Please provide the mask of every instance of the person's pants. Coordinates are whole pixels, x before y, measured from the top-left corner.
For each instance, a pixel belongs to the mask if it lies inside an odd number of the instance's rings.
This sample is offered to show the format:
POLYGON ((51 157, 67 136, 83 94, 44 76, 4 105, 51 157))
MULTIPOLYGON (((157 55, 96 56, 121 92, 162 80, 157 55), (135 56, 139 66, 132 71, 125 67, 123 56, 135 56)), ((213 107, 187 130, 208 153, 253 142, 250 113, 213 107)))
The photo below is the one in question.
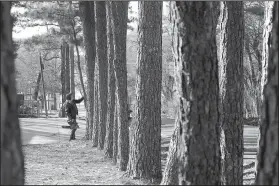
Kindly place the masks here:
POLYGON ((78 127, 76 120, 77 119, 70 119, 68 120, 68 124, 69 124, 72 131, 71 130, 70 140, 76 139, 75 138, 75 133, 78 127))
POLYGON ((72 129, 70 137, 70 141, 71 140, 75 139, 75 133, 77 129, 72 129))

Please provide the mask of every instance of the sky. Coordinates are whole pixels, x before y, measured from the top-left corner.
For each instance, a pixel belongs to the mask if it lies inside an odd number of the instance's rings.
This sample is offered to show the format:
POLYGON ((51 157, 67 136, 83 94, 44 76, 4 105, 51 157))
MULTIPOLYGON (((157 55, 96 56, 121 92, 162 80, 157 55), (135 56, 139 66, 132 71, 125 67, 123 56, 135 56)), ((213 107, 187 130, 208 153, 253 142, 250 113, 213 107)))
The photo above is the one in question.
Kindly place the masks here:
MULTIPOLYGON (((23 39, 31 37, 35 35, 45 33, 47 30, 47 28, 42 26, 35 27, 31 27, 22 29, 21 27, 15 25, 13 33, 13 38, 16 39, 23 39)), ((130 1, 130 6, 132 6, 132 11, 134 12, 132 16, 137 16, 138 14, 138 2, 136 1, 130 1)), ((164 2, 163 5, 163 14, 167 14, 168 13, 168 9, 166 8, 167 2, 164 2)), ((11 12, 16 11, 21 11, 18 9, 12 8, 11 12)), ((136 28, 136 23, 133 23, 130 25, 136 28)))

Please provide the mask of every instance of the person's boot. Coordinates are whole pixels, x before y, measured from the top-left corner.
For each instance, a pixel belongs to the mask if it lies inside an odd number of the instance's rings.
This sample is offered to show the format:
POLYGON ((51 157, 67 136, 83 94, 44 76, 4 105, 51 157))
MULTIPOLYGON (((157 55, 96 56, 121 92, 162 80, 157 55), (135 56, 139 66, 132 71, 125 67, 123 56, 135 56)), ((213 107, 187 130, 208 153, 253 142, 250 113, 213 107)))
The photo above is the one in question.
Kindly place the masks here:
POLYGON ((68 141, 74 140, 75 130, 76 129, 72 129, 70 137, 70 140, 68 141))
POLYGON ((76 129, 74 129, 73 136, 73 140, 77 139, 75 137, 75 135, 76 129))

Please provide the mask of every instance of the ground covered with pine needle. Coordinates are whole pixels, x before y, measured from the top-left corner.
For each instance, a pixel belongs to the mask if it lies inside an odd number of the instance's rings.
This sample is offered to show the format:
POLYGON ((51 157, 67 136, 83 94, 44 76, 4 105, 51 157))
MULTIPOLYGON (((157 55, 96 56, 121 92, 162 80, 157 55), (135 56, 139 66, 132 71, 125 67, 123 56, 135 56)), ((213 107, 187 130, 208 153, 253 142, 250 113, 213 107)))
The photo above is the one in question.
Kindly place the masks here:
MULTIPOLYGON (((24 145, 23 149, 25 157, 25 184, 30 185, 149 185, 152 184, 145 181, 134 180, 125 176, 124 172, 118 170, 118 166, 113 164, 111 159, 105 158, 104 152, 92 147, 92 142, 83 140, 76 140, 72 141, 61 141, 57 143, 45 144, 34 144, 24 145)), ((254 183, 255 177, 255 163, 250 161, 248 164, 244 164, 244 185, 250 185, 254 183)), ((170 134, 162 137, 162 146, 161 150, 162 166, 162 172, 164 170, 167 159, 168 148, 171 134, 171 129, 170 134)))
POLYGON ((116 165, 113 165, 112 161, 104 157, 103 151, 97 150, 96 148, 92 148, 92 143, 87 141, 77 140, 76 141, 47 144, 29 145, 25 145, 23 149, 25 156, 25 176, 26 174, 25 183, 27 185, 137 185, 148 184, 138 180, 133 180, 125 176, 123 176, 124 172, 119 171, 116 165))

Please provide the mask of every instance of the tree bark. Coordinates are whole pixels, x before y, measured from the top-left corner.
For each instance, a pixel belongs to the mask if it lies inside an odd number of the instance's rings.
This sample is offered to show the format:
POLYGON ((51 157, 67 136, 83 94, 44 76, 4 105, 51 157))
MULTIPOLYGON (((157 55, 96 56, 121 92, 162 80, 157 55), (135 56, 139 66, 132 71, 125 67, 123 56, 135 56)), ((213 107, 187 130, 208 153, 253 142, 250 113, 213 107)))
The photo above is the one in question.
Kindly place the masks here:
POLYGON ((106 134, 104 150, 105 154, 106 157, 113 158, 113 133, 114 119, 115 111, 114 113, 115 107, 115 89, 116 91, 115 84, 115 72, 113 64, 114 53, 113 36, 111 24, 111 18, 112 20, 111 11, 111 2, 106 2, 107 22, 107 37, 108 57, 108 66, 109 64, 108 77, 109 82, 108 85, 108 100, 107 105, 108 105, 106 125, 106 134))
POLYGON ((4 2, 0 2, 1 6, 1 28, 0 26, 1 32, 1 171, 1 185, 24 185, 25 180, 24 157, 22 149, 21 134, 18 117, 16 84, 15 79, 15 67, 14 62, 15 56, 12 35, 13 23, 11 15, 11 2, 4 2))
POLYGON ((93 136, 92 134, 93 147, 97 147, 98 146, 99 132, 100 125, 99 120, 100 115, 99 110, 99 99, 100 101, 99 92, 99 83, 98 85, 99 79, 99 69, 98 64, 96 61, 95 69, 95 73, 94 82, 95 80, 94 87, 94 119, 93 124, 94 122, 93 129, 93 136))
POLYGON ((34 89, 33 99, 37 101, 39 91, 40 87, 41 77, 41 72, 39 72, 36 84, 35 91, 34 89))
POLYGON ((87 96, 85 88, 82 74, 81 65, 80 55, 78 46, 77 41, 77 36, 76 32, 74 28, 74 24, 70 25, 72 26, 73 35, 74 37, 75 47, 77 54, 77 65, 79 73, 80 83, 81 83, 82 91, 84 98, 84 102, 86 109, 87 107, 87 96))
MULTIPOLYGON (((61 87, 62 100, 62 104, 66 101, 66 97, 65 82, 65 43, 64 40, 61 46, 61 81, 62 89, 61 87)), ((61 117, 66 117, 65 110, 64 108, 63 110, 63 106, 61 112, 61 117)))
POLYGON ((179 184, 186 185, 221 185, 221 166, 220 137, 219 116, 220 112, 218 107, 219 101, 218 62, 217 57, 216 34, 217 19, 214 2, 192 2, 186 1, 184 2, 176 2, 176 22, 178 25, 178 32, 180 39, 177 47, 178 53, 178 72, 178 83, 180 84, 178 92, 180 96, 179 121, 180 128, 179 135, 181 139, 178 152, 179 156, 179 184))
MULTIPOLYGON (((178 185, 179 183, 178 177, 179 163, 178 158, 179 158, 178 154, 179 142, 181 141, 179 133, 180 129, 179 120, 179 116, 177 116, 175 124, 175 128, 169 145, 169 149, 168 154, 167 161, 163 175, 162 182, 161 180, 161 185, 178 185)), ((173 56, 178 56, 178 54, 177 45, 179 41, 179 37, 175 37, 177 36, 178 29, 178 25, 174 22, 176 21, 172 21, 172 33, 171 31, 172 41, 172 48, 173 56)), ((179 101, 177 93, 180 88, 179 89, 180 85, 176 80, 174 88, 176 89, 174 96, 175 105, 179 105, 179 101)), ((170 19, 173 20, 175 17, 175 1, 171 1, 169 7, 170 5, 170 19)), ((176 59, 176 65, 178 61, 176 59)))
POLYGON ((137 95, 137 113, 136 122, 134 122, 132 127, 133 133, 130 149, 130 156, 128 168, 128 171, 131 177, 150 180, 161 180, 162 175, 161 172, 161 98, 162 76, 162 6, 163 2, 159 1, 148 1, 150 2, 139 1, 139 20, 138 33, 139 37, 138 62, 138 70, 137 95))
MULTIPOLYGON (((269 42, 269 37, 271 37, 271 32, 273 24, 272 23, 272 13, 274 5, 274 2, 272 1, 268 2, 265 2, 265 10, 264 19, 265 19, 263 31, 263 40, 262 59, 261 70, 260 95, 260 111, 259 116, 260 120, 259 122, 260 124, 264 121, 261 121, 263 117, 263 113, 264 101, 264 93, 263 95, 264 86, 267 82, 267 72, 269 53, 268 49, 269 45, 268 40, 269 42)), ((258 138, 258 156, 259 154, 261 134, 261 133, 259 133, 258 138)), ((258 162, 256 160, 256 164, 255 168, 257 168, 257 164, 258 162)), ((260 132, 262 130, 261 127, 263 125, 260 125, 260 132)))
POLYGON ((263 93, 264 85, 268 84, 267 83, 267 73, 269 54, 268 49, 269 44, 268 41, 271 34, 272 26, 273 26, 272 21, 272 12, 274 4, 274 2, 265 2, 265 21, 263 31, 263 47, 262 64, 261 68, 262 66, 261 92, 261 99, 263 102, 263 93))
POLYGON ((70 88, 70 61, 69 56, 70 58, 69 53, 69 44, 67 43, 65 43, 65 89, 66 93, 65 91, 66 94, 70 93, 71 89, 70 88))
POLYGON ((93 124, 94 110, 94 88, 95 64, 96 51, 95 44, 95 19, 94 6, 94 2, 82 1, 80 1, 79 8, 81 15, 81 16, 83 27, 84 40, 86 56, 86 63, 87 69, 86 67, 87 77, 87 95, 89 95, 91 99, 87 101, 87 118, 86 116, 87 121, 85 138, 88 140, 92 140, 93 127, 94 123, 93 124))
MULTIPOLYGON (((76 98, 75 97, 75 80, 74 69, 75 65, 74 58, 74 45, 75 44, 71 43, 70 44, 69 48, 70 64, 70 90, 72 94, 72 97, 76 98)), ((74 18, 72 6, 72 1, 69 1, 69 16, 72 16, 73 21, 74 19, 74 18)), ((73 42, 74 41, 73 36, 74 35, 70 35, 70 38, 71 42, 73 42)))
POLYGON ((99 67, 99 88, 98 86, 100 99, 99 105, 100 113, 100 125, 99 132, 98 145, 98 149, 103 149, 104 147, 105 138, 106 134, 106 127, 107 105, 108 83, 108 71, 107 50, 107 46, 106 21, 106 5, 105 1, 97 1, 95 2, 96 26, 96 39, 97 59, 99 67))
POLYGON ((115 106, 114 119, 113 134, 113 163, 116 164, 117 164, 118 154, 118 129, 119 131, 118 122, 118 110, 117 99, 117 95, 115 98, 115 106))
POLYGON ((221 121, 222 132, 224 136, 221 145, 223 161, 222 162, 222 181, 224 185, 243 185, 243 153, 244 148, 243 135, 243 122, 244 112, 243 108, 244 94, 243 58, 244 44, 244 11, 243 2, 239 1, 240 2, 221 2, 221 39, 220 43, 221 47, 220 62, 223 62, 220 66, 220 73, 221 121))
POLYGON ((75 98, 75 82, 74 78, 75 80, 74 69, 74 45, 72 44, 70 44, 70 89, 73 97, 75 98))
POLYGON ((118 112, 119 116, 119 121, 118 125, 119 129, 118 136, 118 145, 120 164, 120 171, 126 171, 129 158, 129 145, 128 112, 128 104, 127 81, 127 75, 126 52, 126 45, 127 31, 128 9, 128 2, 120 1, 116 2, 112 2, 112 18, 113 16, 112 23, 113 28, 114 50, 114 63, 116 78, 116 82, 118 102, 119 108, 118 112))
POLYGON ((259 152, 257 158, 258 163, 257 166, 256 185, 278 185, 278 2, 276 1, 274 2, 268 2, 266 12, 266 21, 271 18, 271 30, 267 26, 265 29, 265 41, 267 41, 265 48, 263 52, 264 56, 268 56, 267 71, 267 82, 264 87, 264 93, 263 108, 262 121, 261 125, 260 132, 259 152), (269 10, 271 10, 271 17, 269 17, 269 10))

